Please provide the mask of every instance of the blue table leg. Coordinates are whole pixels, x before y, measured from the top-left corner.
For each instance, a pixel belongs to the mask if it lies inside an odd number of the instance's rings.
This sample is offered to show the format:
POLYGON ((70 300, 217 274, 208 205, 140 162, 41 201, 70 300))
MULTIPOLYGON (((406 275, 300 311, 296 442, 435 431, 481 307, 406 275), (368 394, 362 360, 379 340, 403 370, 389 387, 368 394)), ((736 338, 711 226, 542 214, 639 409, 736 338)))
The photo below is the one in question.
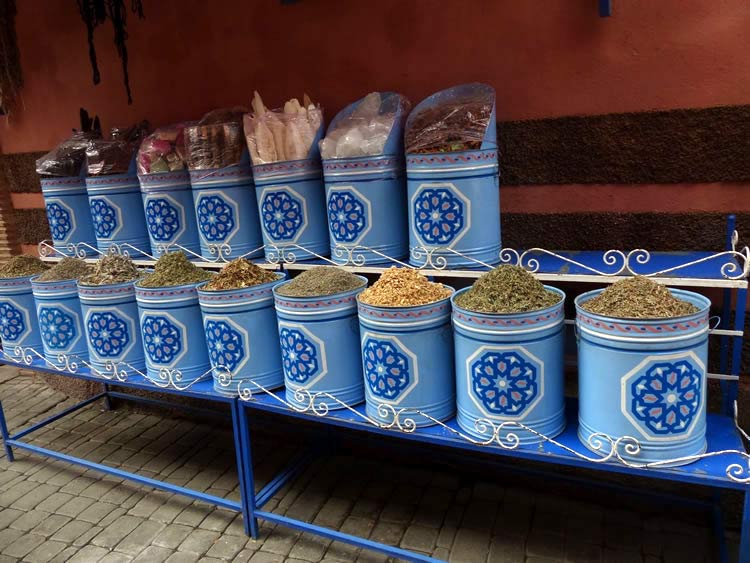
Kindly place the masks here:
POLYGON ((105 410, 107 411, 111 411, 112 409, 111 399, 109 395, 109 386, 107 383, 103 383, 102 386, 103 393, 105 394, 104 398, 104 402, 105 410))
POLYGON ((249 430, 246 411, 240 404, 239 398, 231 403, 235 445, 241 494, 242 498, 242 510, 245 533, 254 539, 258 539, 259 535, 258 521, 255 515, 256 508, 254 478, 252 463, 252 449, 249 437, 249 430))
POLYGON ((741 523, 741 536, 739 552, 739 563, 750 563, 750 491, 746 491, 744 495, 744 500, 743 515, 741 523))
POLYGON ((2 406, 2 402, 0 400, 0 435, 2 436, 5 452, 9 462, 14 462, 14 455, 11 446, 8 444, 9 436, 7 425, 4 413, 2 406))

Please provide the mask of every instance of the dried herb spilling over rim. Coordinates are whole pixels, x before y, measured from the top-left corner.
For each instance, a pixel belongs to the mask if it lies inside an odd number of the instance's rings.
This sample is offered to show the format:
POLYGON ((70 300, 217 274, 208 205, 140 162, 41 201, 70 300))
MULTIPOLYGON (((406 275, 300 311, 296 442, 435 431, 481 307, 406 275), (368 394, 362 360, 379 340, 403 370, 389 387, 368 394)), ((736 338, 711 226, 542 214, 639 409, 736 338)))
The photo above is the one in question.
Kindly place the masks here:
POLYGON ((238 258, 225 265, 220 272, 211 279, 203 288, 210 291, 240 289, 254 286, 278 280, 280 275, 264 269, 243 258, 238 258))
POLYGON ((93 271, 93 266, 78 258, 66 257, 51 268, 40 275, 36 280, 44 282, 74 280, 79 280, 93 271))
POLYGON ((376 306, 399 307, 417 306, 432 303, 449 297, 452 293, 452 289, 439 283, 430 282, 426 277, 414 269, 392 267, 382 273, 379 279, 371 286, 363 291, 359 296, 359 300, 364 303, 376 306))
POLYGON ((559 303, 562 299, 560 295, 547 289, 535 277, 520 266, 502 265, 484 274, 475 282, 471 288, 455 298, 456 305, 464 309, 476 312, 506 314, 527 312, 543 309, 559 303))
POLYGON ((34 275, 44 272, 50 268, 37 257, 26 255, 18 255, 0 265, 0 278, 16 278, 34 275))
POLYGON ((694 304, 675 298, 666 287, 642 276, 634 276, 617 282, 607 288, 597 296, 585 302, 581 306, 585 311, 610 317, 636 319, 671 318, 695 313, 699 310, 694 304))
POLYGON ((205 271, 191 263, 182 251, 178 251, 162 255, 156 263, 154 267, 154 272, 136 283, 140 287, 165 287, 196 283, 208 280, 212 278, 213 274, 205 271))
POLYGON ((355 275, 342 269, 331 266, 319 266, 305 271, 287 283, 277 289, 278 294, 290 297, 318 297, 347 292, 363 286, 366 282, 355 275))
POLYGON ((135 280, 144 275, 144 272, 138 269, 130 258, 122 255, 107 255, 98 261, 94 266, 93 272, 80 280, 80 284, 96 286, 122 283, 135 280))

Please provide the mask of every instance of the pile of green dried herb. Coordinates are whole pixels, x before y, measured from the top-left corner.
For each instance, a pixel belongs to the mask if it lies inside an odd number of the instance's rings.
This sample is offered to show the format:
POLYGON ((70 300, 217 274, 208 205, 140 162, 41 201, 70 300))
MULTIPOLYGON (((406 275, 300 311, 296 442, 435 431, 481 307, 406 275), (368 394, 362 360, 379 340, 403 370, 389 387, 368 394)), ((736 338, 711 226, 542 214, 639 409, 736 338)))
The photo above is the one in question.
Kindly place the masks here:
POLYGON ((239 289, 250 287, 270 282, 275 281, 279 278, 278 274, 264 269, 243 258, 239 258, 230 262, 202 288, 211 291, 239 289))
POLYGON ((692 314, 699 310, 696 306, 688 302, 675 298, 666 287, 642 276, 636 276, 616 282, 595 297, 585 302, 581 306, 585 311, 610 317, 638 319, 668 318, 692 314))
POLYGON ((26 255, 20 255, 12 258, 0 266, 0 278, 16 278, 34 275, 41 273, 49 269, 49 267, 37 257, 26 255))
POLYGON ((148 275, 136 284, 141 287, 162 287, 173 286, 196 283, 208 280, 212 278, 213 274, 205 271, 196 266, 189 261, 183 252, 179 251, 163 254, 155 264, 153 273, 148 275))
POLYGON ((305 271, 277 290, 278 294, 290 297, 312 297, 327 296, 350 291, 363 286, 367 283, 355 275, 340 268, 329 266, 319 266, 305 271))
POLYGON ((93 266, 78 258, 66 257, 51 268, 42 273, 36 280, 44 282, 72 280, 79 280, 83 277, 93 272, 93 266))
POLYGON ((135 280, 141 277, 143 274, 136 266, 130 258, 122 255, 107 255, 98 261, 94 266, 93 272, 80 280, 81 284, 94 286, 116 284, 135 280))
POLYGON ((482 275, 470 288, 455 299, 456 305, 464 309, 477 312, 506 314, 519 313, 543 309, 556 304, 562 299, 560 295, 547 289, 531 274, 520 266, 502 265, 482 275))

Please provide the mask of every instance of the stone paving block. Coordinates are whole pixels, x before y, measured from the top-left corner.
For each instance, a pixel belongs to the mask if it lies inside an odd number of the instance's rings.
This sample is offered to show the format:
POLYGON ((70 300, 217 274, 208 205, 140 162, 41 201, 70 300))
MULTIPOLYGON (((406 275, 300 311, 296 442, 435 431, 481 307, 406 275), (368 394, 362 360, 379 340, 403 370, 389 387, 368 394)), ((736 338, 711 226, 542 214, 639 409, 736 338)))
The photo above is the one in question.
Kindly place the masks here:
POLYGON ((127 515, 123 515, 101 531, 91 542, 95 545, 111 549, 121 541, 140 524, 142 523, 142 519, 127 515))
POLYGON ((81 513, 87 508, 94 503, 94 500, 89 498, 77 496, 73 498, 55 511, 57 513, 74 518, 81 513))
POLYGON ((5 509, 0 511, 0 529, 3 529, 9 526, 14 521, 23 515, 24 513, 23 511, 10 508, 5 509))
POLYGON ((78 552, 78 548, 70 546, 66 548, 51 560, 50 563, 67 563, 73 555, 74 555, 78 552))
POLYGON ((603 553, 602 547, 595 545, 575 541, 568 537, 565 547, 565 563, 600 563, 602 559, 603 553))
POLYGON ((60 541, 66 543, 71 543, 94 526, 89 523, 77 520, 71 520, 52 535, 51 540, 60 541))
POLYGON ((554 534, 547 534, 540 532, 532 531, 527 541, 526 553, 529 556, 554 559, 562 559, 564 556, 564 537, 554 534))
POLYGON ((25 533, 13 542, 5 547, 1 552, 5 555, 19 559, 23 558, 40 545, 46 541, 44 537, 35 535, 33 534, 25 533))
POLYGON ((57 473, 47 481, 47 484, 55 486, 62 487, 66 485, 75 479, 79 474, 75 471, 69 466, 66 466, 65 468, 57 473))
POLYGON ((140 499, 129 511, 128 514, 143 518, 147 518, 151 515, 164 503, 166 499, 160 495, 150 494, 140 499))
POLYGON ((19 499, 36 488, 39 484, 24 480, 18 484, 7 490, 0 493, 0 506, 5 507, 9 507, 19 499))
POLYGON ((159 507, 150 517, 150 519, 166 523, 171 523, 186 507, 190 505, 192 501, 190 499, 177 495, 173 495, 169 500, 169 501, 159 507))
POLYGON ((71 518, 62 515, 54 514, 50 514, 41 522, 37 526, 30 531, 32 533, 46 537, 51 536, 59 530, 66 524, 71 521, 71 518))
MULTIPOLYGON (((99 500, 120 506, 124 503, 131 497, 139 493, 138 485, 130 483, 123 483, 111 488, 108 492, 103 495, 99 500)), ((135 504, 140 497, 132 503, 135 504)))
POLYGON ((302 533, 290 551, 289 557, 299 559, 310 562, 315 563, 321 560, 326 551, 331 544, 331 540, 306 533, 302 533))
POLYGON ((449 560, 452 563, 472 563, 478 561, 484 561, 489 551, 490 536, 489 532, 469 529, 460 529, 456 535, 451 551, 449 560))
POLYGON ((224 532, 235 517, 236 513, 228 510, 217 508, 206 517, 200 524, 200 528, 217 532, 224 532))
POLYGON ((182 542, 194 529, 193 527, 179 524, 170 524, 165 527, 153 541, 152 543, 157 546, 172 549, 176 549, 182 542))
POLYGON ((260 548, 262 551, 287 556, 300 535, 300 532, 279 526, 272 531, 265 540, 260 548))
POLYGON ((380 501, 371 499, 359 498, 351 508, 350 515, 354 516, 374 519, 378 517, 384 504, 380 501))
POLYGON ((461 526, 467 528, 489 531, 493 530, 494 525, 499 505, 497 501, 489 500, 472 499, 466 507, 463 516, 461 526))
POLYGON ((61 487, 60 492, 66 493, 74 495, 78 495, 89 486, 96 481, 90 477, 80 476, 75 478, 65 485, 66 486, 61 487))
POLYGON ((209 549, 206 554, 207 557, 211 557, 223 560, 233 560, 236 554, 240 552, 244 547, 246 543, 246 539, 235 536, 221 535, 209 549))
POLYGON ((115 552, 110 552, 101 559, 100 559, 98 563, 128 563, 134 559, 126 554, 115 552))
POLYGON ((241 514, 236 514, 234 518, 230 524, 224 532, 224 534, 242 536, 246 537, 247 535, 244 530, 244 522, 243 518, 241 514))
POLYGON ((152 542, 166 526, 162 523, 149 521, 142 522, 120 542, 115 546, 114 550, 133 556, 135 556, 152 543, 152 542))
POLYGON ((18 530, 16 530, 9 528, 0 531, 0 552, 3 552, 7 546, 11 544, 24 535, 24 533, 18 530))
POLYGON ((198 529, 191 532, 179 546, 177 551, 183 551, 203 555, 211 548, 216 540, 220 537, 220 533, 198 529))
POLYGON ((97 500, 101 500, 112 488, 116 486, 115 482, 104 480, 96 481, 80 492, 80 496, 91 498, 97 500))
POLYGON ((404 534, 406 526, 401 524, 386 522, 382 521, 378 521, 371 532, 370 539, 379 542, 394 546, 398 546, 404 534))
POLYGON ((284 556, 278 554, 261 551, 257 551, 250 559, 250 563, 281 563, 285 560, 284 556))
POLYGON ((173 554, 172 550, 152 545, 141 552, 133 561, 140 563, 159 563, 165 561, 173 554))
POLYGON ((401 547, 412 550, 427 552, 431 552, 435 546, 439 530, 435 528, 431 528, 412 524, 406 531, 401 541, 401 547))
POLYGON ((188 526, 197 527, 206 517, 212 510, 212 507, 192 504, 187 507, 174 519, 174 523, 188 525, 188 526))
POLYGON ((321 508, 315 518, 313 523, 326 527, 337 529, 339 528, 350 511, 352 507, 352 502, 348 499, 334 496, 329 498, 321 508))
POLYGON ((103 528, 99 526, 92 526, 91 528, 82 534, 72 542, 72 546, 81 547, 88 544, 89 542, 103 530, 103 528))
POLYGON ((201 558, 198 554, 187 552, 178 552, 180 551, 174 553, 164 561, 168 563, 193 563, 199 560, 201 558))
POLYGON ((39 545, 26 556, 26 560, 36 563, 47 563, 64 550, 68 546, 64 543, 51 540, 47 540, 39 545))
POLYGON ((103 502, 94 502, 76 516, 77 519, 94 524, 98 524, 114 510, 117 508, 115 505, 103 502))
POLYGON ((505 535, 500 536, 496 535, 491 538, 489 554, 487 559, 487 563, 514 563, 524 561, 525 555, 525 536, 505 535))
POLYGON ((11 528, 19 530, 23 532, 27 532, 38 525, 48 517, 50 513, 34 510, 26 512, 21 516, 13 521, 10 525, 11 528))
POLYGON ((55 512, 62 506, 74 498, 73 495, 60 492, 54 492, 37 505, 37 509, 46 512, 55 512))
POLYGON ((71 563, 90 563, 98 561, 110 552, 107 549, 93 545, 87 545, 80 550, 68 560, 71 563))

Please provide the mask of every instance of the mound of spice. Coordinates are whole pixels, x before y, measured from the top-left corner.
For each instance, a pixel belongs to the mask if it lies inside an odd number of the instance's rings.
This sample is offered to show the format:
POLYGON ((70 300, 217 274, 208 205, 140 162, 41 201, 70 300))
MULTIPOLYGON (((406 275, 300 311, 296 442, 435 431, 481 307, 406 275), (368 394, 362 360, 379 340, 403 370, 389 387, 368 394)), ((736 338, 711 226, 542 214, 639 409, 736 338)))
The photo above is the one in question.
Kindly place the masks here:
POLYGON ((131 281, 139 278, 144 274, 136 266, 130 258, 120 255, 107 255, 98 261, 94 266, 93 272, 80 280, 81 284, 94 286, 116 284, 131 281))
POLYGON ((163 254, 155 264, 153 273, 144 278, 136 284, 141 287, 162 287, 173 286, 196 283, 208 280, 212 278, 213 274, 205 271, 191 263, 182 251, 168 253, 163 254))
POLYGON ((581 306, 585 311, 610 317, 638 319, 668 318, 692 314, 698 311, 697 306, 674 297, 666 287, 642 276, 636 276, 616 282, 595 297, 585 302, 581 306))
POLYGON ((44 282, 72 280, 79 280, 85 276, 93 273, 93 266, 78 258, 66 257, 51 268, 42 273, 36 280, 44 282))
POLYGON ((454 302, 460 307, 474 312, 504 314, 519 313, 543 309, 558 303, 561 299, 560 295, 545 288, 542 283, 522 267, 510 265, 502 265, 484 274, 474 283, 472 287, 457 297, 454 302))
POLYGON ((41 273, 49 269, 49 267, 37 257, 26 255, 19 255, 12 258, 0 266, 0 278, 16 278, 34 275, 41 273))
POLYGON ((320 266, 305 271, 277 290, 278 294, 290 297, 313 297, 328 296, 353 290, 363 286, 367 283, 355 275, 340 268, 329 266, 320 266))
POLYGON ((414 269, 391 267, 383 273, 375 283, 360 294, 359 299, 364 303, 375 306, 398 307, 416 306, 427 304, 448 298, 453 292, 450 288, 438 283, 431 282, 423 275, 414 269))
POLYGON ((278 274, 264 269, 243 258, 239 258, 230 262, 215 276, 202 289, 213 291, 238 289, 250 287, 274 281, 278 279, 278 274))

